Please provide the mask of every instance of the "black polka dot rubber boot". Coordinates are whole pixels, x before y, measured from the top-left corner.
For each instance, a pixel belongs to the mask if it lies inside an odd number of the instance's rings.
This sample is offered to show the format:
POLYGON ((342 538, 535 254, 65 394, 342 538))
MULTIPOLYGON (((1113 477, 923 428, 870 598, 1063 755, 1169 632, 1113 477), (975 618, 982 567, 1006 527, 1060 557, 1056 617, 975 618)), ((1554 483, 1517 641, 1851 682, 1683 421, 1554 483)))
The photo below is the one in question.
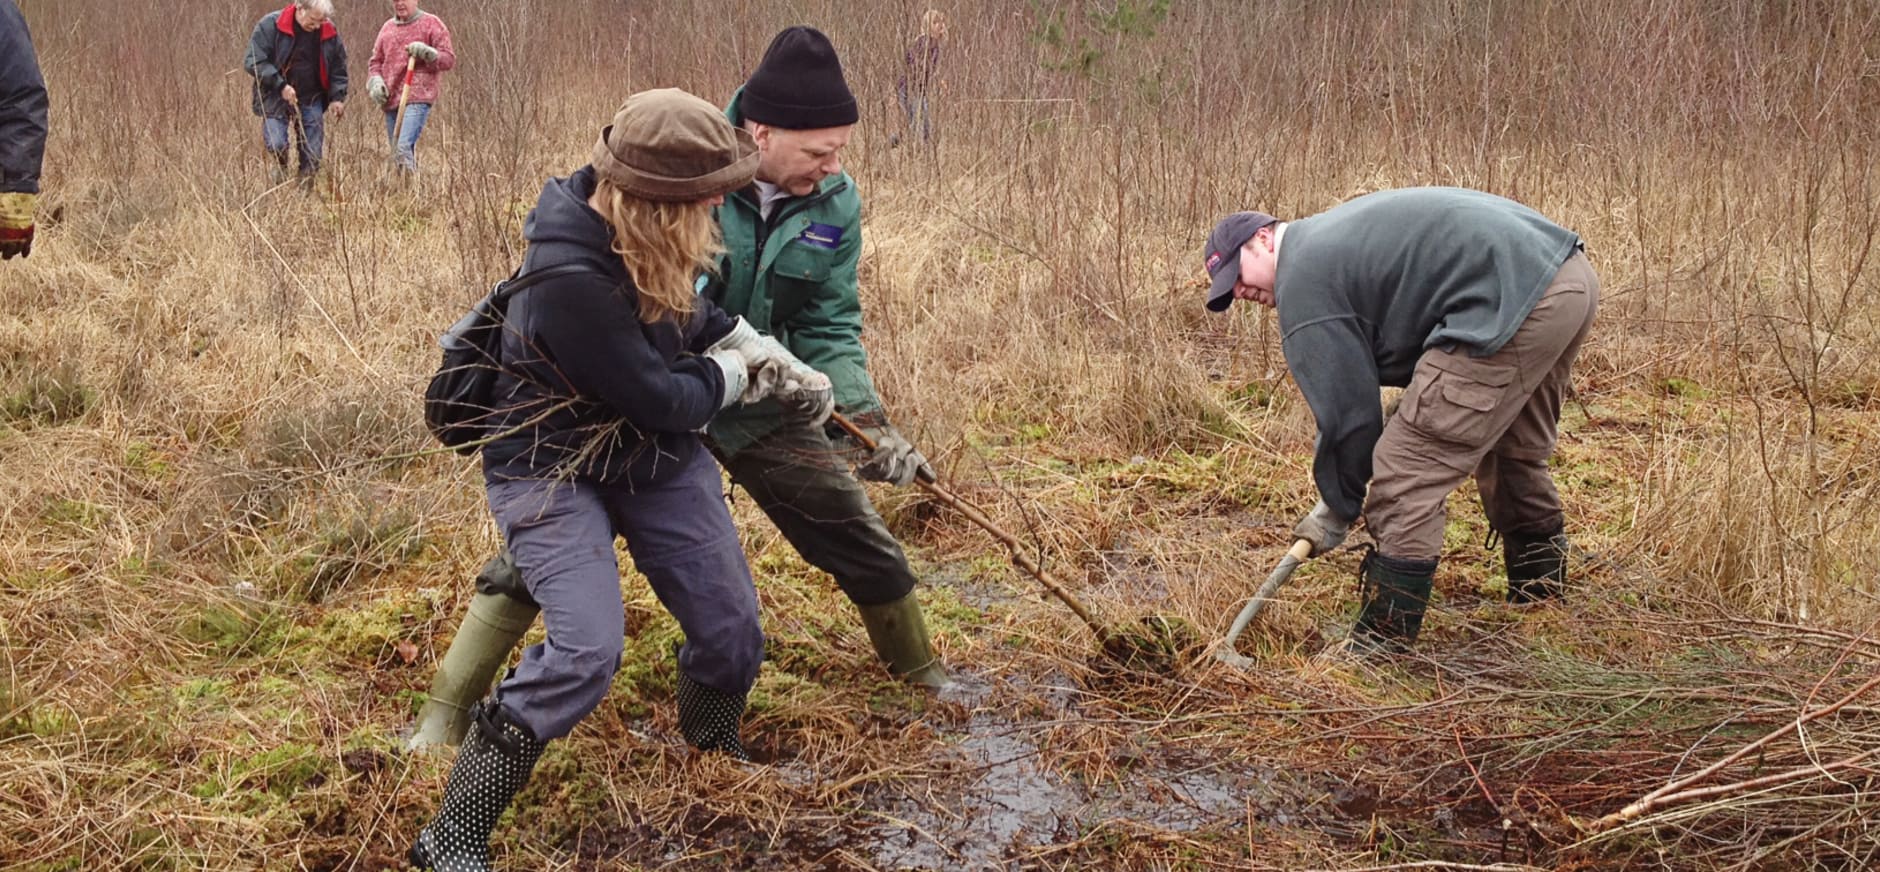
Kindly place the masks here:
POLYGON ((681 670, 678 677, 677 698, 680 731, 688 743, 702 751, 721 751, 742 762, 751 760, 739 739, 739 725, 746 706, 746 696, 729 694, 695 681, 681 670))
POLYGON ((489 838, 495 824, 521 787, 527 782, 545 747, 527 728, 511 720, 498 703, 489 700, 476 705, 473 724, 462 743, 447 782, 444 799, 437 817, 421 831, 407 857, 415 868, 437 872, 484 872, 491 869, 489 838))
POLYGON ((1563 531, 1558 529, 1549 532, 1535 533, 1511 533, 1504 536, 1504 556, 1508 582, 1508 601, 1515 603, 1531 603, 1565 598, 1568 541, 1563 531))

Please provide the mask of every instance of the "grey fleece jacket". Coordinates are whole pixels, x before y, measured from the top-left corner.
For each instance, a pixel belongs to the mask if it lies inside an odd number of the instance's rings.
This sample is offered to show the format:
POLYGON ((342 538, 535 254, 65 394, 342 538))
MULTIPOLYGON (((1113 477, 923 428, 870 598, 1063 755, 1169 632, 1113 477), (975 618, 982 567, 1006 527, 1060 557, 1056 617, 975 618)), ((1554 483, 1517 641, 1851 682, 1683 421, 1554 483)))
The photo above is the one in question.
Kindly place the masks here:
POLYGON ((1564 261, 1579 246, 1579 237, 1518 202, 1466 189, 1431 187, 1385 191, 1362 196, 1285 227, 1276 268, 1275 295, 1285 359, 1319 425, 1313 477, 1330 510, 1346 520, 1358 518, 1372 471, 1372 452, 1383 427, 1377 387, 1407 385, 1418 360, 1427 349, 1467 347, 1475 357, 1492 355, 1514 335, 1564 261))

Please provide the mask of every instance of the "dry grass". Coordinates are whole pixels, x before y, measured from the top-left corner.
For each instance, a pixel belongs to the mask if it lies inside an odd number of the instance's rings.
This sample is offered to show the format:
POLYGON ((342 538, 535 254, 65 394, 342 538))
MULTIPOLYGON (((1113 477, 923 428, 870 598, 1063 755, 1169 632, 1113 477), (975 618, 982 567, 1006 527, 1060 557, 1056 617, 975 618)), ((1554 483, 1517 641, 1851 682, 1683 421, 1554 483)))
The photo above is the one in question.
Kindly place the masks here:
MULTIPOLYGON (((1270 315, 1201 312, 1194 248, 1216 214, 1247 205, 1300 215, 1368 190, 1419 183, 1476 186, 1525 200, 1586 236, 1607 288, 1556 466, 1587 571, 1568 609, 1502 607, 1480 511, 1459 497, 1422 657, 1375 669, 1314 660, 1355 596, 1348 553, 1305 567, 1242 645, 1264 665, 1255 675, 1219 668, 1198 649, 1156 675, 1106 665, 1086 630, 966 524, 907 493, 880 494, 933 585, 922 593, 962 688, 931 699, 884 680, 850 611, 741 499, 735 505, 758 573, 771 651, 745 731, 766 766, 745 768, 686 754, 671 713, 673 626, 637 579, 623 585, 633 637, 615 692, 569 741, 554 746, 498 843, 510 868, 1871 868, 1880 849, 1871 797, 1878 710, 1862 697, 1706 779, 1738 788, 1670 804, 1610 830, 1593 822, 1860 687, 1879 659, 1875 351, 1880 9, 1860 0, 1796 3, 1176 2, 956 4, 938 149, 888 148, 901 48, 923 6, 843 2, 426 4, 453 24, 463 59, 426 134, 417 186, 384 179, 382 135, 364 100, 328 131, 329 172, 316 195, 267 188, 238 57, 262 3, 200 2, 188 9, 24 0, 54 97, 43 245, 0 273, 0 639, 0 869, 383 869, 435 807, 446 762, 393 751, 494 539, 471 465, 429 447, 415 412, 435 333, 517 259, 520 221, 544 177, 576 167, 598 126, 630 90, 676 84, 716 100, 730 94, 778 26, 810 20, 834 34, 865 107, 849 163, 868 201, 863 273, 871 356, 889 406, 958 490, 1028 542, 1108 622, 1167 615, 1216 635, 1280 553, 1288 523, 1310 503, 1311 418, 1285 375, 1270 315)), ((382 4, 339 0, 358 83, 382 4)))

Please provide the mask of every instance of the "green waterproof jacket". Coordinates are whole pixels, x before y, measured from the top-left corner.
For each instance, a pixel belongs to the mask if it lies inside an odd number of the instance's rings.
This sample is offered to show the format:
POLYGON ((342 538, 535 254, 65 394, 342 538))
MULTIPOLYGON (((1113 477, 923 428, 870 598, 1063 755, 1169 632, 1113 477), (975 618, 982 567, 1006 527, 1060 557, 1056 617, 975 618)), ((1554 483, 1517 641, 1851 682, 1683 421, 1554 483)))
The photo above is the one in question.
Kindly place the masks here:
MULTIPOLYGON (((823 180, 811 194, 778 201, 766 223, 754 188, 729 194, 716 212, 726 249, 718 279, 707 284, 703 292, 728 313, 741 316, 757 330, 776 337, 808 365, 831 377, 839 409, 850 417, 879 414, 881 404, 867 369, 866 353, 861 343, 862 325, 857 273, 861 244, 861 200, 849 175, 840 172, 823 180)), ((780 408, 768 399, 752 405, 727 408, 715 418, 707 431, 725 453, 734 454, 781 426, 780 408)), ((738 91, 725 113, 734 125, 742 125, 738 91)))

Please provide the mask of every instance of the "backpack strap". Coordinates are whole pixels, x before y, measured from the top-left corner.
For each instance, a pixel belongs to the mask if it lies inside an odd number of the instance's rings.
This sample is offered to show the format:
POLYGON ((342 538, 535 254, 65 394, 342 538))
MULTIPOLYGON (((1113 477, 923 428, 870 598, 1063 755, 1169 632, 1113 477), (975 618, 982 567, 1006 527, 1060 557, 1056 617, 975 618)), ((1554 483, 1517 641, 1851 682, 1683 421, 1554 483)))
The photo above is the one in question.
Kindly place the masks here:
POLYGON ((588 265, 577 263, 563 263, 524 273, 521 266, 508 278, 502 281, 492 291, 490 295, 491 300, 499 303, 506 302, 507 298, 517 292, 549 279, 578 274, 588 274, 602 276, 606 274, 588 265))

